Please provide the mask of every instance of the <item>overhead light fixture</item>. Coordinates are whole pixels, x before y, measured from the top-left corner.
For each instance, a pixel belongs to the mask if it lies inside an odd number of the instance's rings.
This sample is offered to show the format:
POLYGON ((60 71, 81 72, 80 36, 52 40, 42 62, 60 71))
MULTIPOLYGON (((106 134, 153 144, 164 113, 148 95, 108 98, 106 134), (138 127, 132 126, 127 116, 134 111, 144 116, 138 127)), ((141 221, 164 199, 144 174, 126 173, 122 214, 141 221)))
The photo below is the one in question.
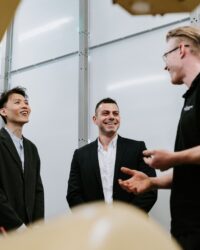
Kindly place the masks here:
POLYGON ((119 5, 130 13, 134 15, 138 15, 151 14, 153 15, 158 14, 174 13, 183 12, 191 12, 200 4, 199 0, 148 0, 113 0, 114 5, 115 4, 119 4, 119 5))
POLYGON ((16 9, 20 1, 21 0, 1 0, 0 3, 0 41, 6 29, 10 23, 10 22, 12 19, 16 9))

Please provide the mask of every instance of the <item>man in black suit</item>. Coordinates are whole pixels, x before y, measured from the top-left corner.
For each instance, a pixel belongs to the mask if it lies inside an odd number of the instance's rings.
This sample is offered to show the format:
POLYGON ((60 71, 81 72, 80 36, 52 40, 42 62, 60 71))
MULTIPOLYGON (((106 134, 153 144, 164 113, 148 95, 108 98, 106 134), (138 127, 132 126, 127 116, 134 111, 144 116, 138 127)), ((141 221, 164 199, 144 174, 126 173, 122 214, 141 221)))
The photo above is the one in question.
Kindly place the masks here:
POLYGON ((6 91, 1 95, 0 102, 0 114, 5 123, 5 127, 0 130, 0 226, 5 228, 5 230, 18 229, 26 228, 28 224, 44 217, 44 193, 40 175, 40 160, 36 146, 22 135, 22 131, 23 125, 29 121, 29 116, 31 111, 25 91, 23 88, 17 87, 7 91, 6 91))
POLYGON ((118 183, 118 179, 124 179, 128 177, 120 171, 121 166, 125 166, 134 169, 139 170, 152 177, 156 176, 155 171, 144 163, 142 153, 146 148, 144 142, 124 138, 118 135, 117 131, 120 125, 120 118, 119 109, 117 103, 110 98, 105 98, 96 105, 95 114, 93 118, 94 123, 99 127, 99 136, 97 140, 75 151, 73 156, 68 184, 67 199, 70 207, 72 207, 87 202, 102 200, 109 204, 113 202, 113 200, 120 200, 134 205, 142 209, 148 213, 156 201, 157 197, 157 192, 153 191, 137 196, 132 193, 128 193, 121 188, 118 183))

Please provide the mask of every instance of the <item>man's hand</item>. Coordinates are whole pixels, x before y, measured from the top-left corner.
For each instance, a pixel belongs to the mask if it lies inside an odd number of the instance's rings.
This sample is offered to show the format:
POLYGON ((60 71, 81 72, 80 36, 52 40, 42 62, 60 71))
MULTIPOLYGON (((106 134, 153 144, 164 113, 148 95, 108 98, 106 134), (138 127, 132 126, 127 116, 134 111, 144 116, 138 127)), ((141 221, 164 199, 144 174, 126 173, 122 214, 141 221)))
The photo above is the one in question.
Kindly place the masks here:
POLYGON ((118 182, 121 187, 128 192, 136 194, 141 194, 145 192, 150 191, 153 187, 151 180, 152 179, 142 172, 134 170, 124 167, 122 167, 121 170, 124 173, 132 176, 132 177, 126 180, 123 180, 119 179, 118 182))
POLYGON ((176 160, 175 153, 173 152, 168 151, 164 150, 147 150, 143 151, 144 158, 143 158, 146 164, 147 164, 151 167, 156 168, 154 169, 159 169, 162 171, 164 171, 174 166, 176 162, 176 160))

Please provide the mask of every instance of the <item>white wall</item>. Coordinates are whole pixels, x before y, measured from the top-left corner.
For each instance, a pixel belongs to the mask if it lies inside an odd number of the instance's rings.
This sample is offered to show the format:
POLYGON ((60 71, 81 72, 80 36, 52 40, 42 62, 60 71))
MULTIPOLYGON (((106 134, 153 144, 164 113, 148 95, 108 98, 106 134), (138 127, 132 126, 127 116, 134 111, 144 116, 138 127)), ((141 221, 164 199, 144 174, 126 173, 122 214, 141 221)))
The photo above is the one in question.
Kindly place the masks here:
POLYGON ((65 55, 78 50, 78 25, 79 1, 77 0, 38 0, 22 0, 17 12, 14 23, 13 44, 12 71, 33 64, 65 55))
MULTIPOLYGON (((65 199, 67 182, 72 154, 78 143, 78 17, 79 5, 78 0, 23 0, 17 12, 14 24, 13 42, 12 69, 10 81, 10 87, 21 85, 27 88, 32 108, 31 122, 25 127, 24 135, 31 139, 38 147, 40 153, 42 165, 42 177, 45 189, 46 213, 47 218, 66 212, 67 206, 65 199)), ((122 123, 119 133, 123 136, 145 141, 148 148, 160 148, 173 149, 176 128, 182 103, 181 96, 184 91, 182 87, 174 87, 169 84, 169 77, 163 70, 164 65, 160 57, 164 53, 165 35, 168 29, 173 28, 169 23, 181 20, 188 17, 188 14, 177 14, 161 16, 131 16, 117 5, 112 5, 112 1, 102 0, 91 0, 89 11, 90 46, 91 46, 89 62, 90 62, 89 117, 94 113, 95 104, 102 98, 109 96, 116 99, 119 103, 122 119, 122 123), (121 40, 113 41, 127 36, 131 37, 121 40)), ((169 191, 159 192, 159 199, 151 213, 165 228, 169 229, 169 191)), ((97 135, 97 129, 90 123, 89 128, 89 139, 93 140, 97 135)), ((182 22, 176 25, 188 24, 188 22, 182 22)))

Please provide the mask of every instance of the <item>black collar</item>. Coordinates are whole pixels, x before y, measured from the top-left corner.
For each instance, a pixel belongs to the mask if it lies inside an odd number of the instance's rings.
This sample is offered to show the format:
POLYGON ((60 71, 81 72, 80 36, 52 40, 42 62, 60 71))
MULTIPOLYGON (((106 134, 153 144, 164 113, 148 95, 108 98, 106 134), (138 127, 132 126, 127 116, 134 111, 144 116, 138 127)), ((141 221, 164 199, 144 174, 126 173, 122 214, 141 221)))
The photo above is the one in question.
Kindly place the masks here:
POLYGON ((182 97, 186 99, 186 98, 192 94, 190 93, 194 93, 193 92, 196 88, 199 83, 200 85, 200 72, 195 78, 192 83, 190 87, 185 93, 182 97))

